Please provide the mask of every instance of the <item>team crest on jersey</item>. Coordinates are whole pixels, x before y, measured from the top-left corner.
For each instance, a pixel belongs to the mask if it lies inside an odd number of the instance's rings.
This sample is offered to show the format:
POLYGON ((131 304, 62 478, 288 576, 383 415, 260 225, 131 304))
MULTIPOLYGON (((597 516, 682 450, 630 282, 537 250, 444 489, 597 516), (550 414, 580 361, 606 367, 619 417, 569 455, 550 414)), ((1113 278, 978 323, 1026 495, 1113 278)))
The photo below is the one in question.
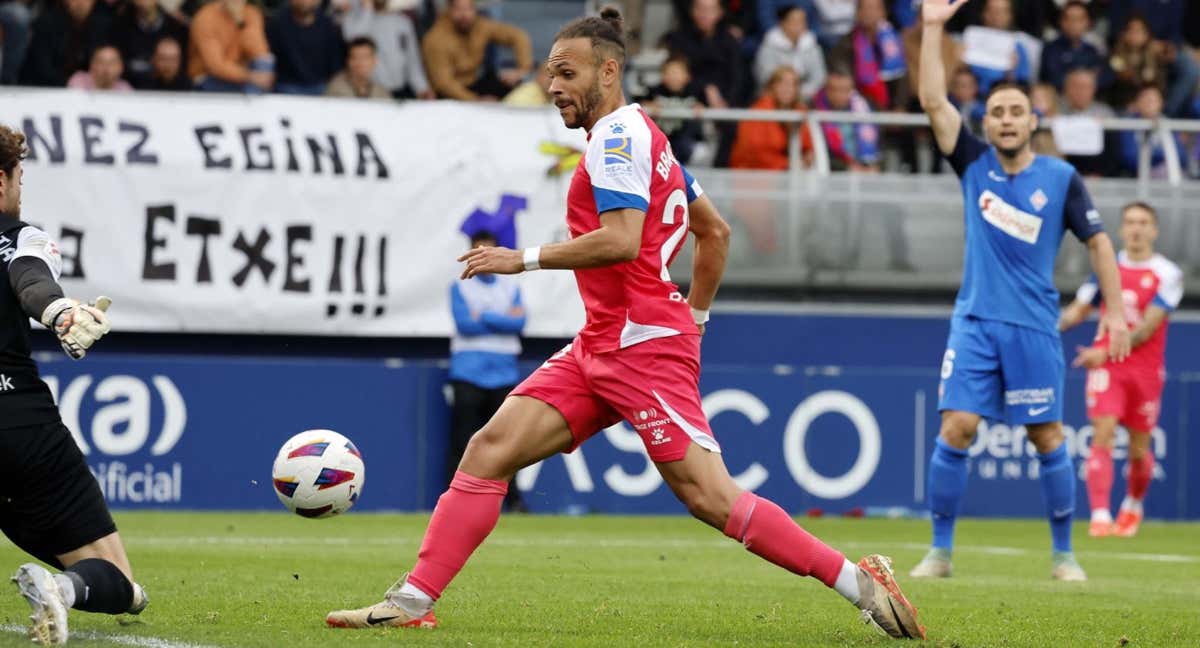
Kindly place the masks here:
POLYGON ((1044 192, 1039 188, 1031 195, 1030 200, 1036 211, 1040 211, 1044 208, 1048 201, 1048 199, 1044 192))
POLYGON ((1141 286, 1146 289, 1148 289, 1152 287, 1154 283, 1154 274, 1149 272, 1144 274, 1141 279, 1141 286))
POLYGON ((993 192, 989 190, 983 192, 979 198, 978 205, 983 218, 992 225, 1011 236, 1031 244, 1036 244, 1043 223, 1043 219, 1035 215, 1024 212, 1010 205, 993 192))
POLYGON ((610 131, 614 134, 623 134, 625 131, 625 127, 623 123, 619 122, 614 122, 610 127, 610 131))

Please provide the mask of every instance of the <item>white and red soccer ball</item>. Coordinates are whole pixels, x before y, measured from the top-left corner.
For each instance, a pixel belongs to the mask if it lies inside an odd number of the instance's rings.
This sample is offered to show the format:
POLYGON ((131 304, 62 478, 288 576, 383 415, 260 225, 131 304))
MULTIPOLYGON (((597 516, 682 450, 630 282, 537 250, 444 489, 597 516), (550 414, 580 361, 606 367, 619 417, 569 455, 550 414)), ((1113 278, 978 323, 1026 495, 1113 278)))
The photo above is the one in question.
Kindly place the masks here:
POLYGON ((338 515, 350 509, 361 494, 366 469, 361 454, 349 439, 335 431, 318 429, 302 432, 289 439, 281 448, 274 462, 272 473, 273 488, 280 500, 290 511, 307 518, 324 518, 338 515))

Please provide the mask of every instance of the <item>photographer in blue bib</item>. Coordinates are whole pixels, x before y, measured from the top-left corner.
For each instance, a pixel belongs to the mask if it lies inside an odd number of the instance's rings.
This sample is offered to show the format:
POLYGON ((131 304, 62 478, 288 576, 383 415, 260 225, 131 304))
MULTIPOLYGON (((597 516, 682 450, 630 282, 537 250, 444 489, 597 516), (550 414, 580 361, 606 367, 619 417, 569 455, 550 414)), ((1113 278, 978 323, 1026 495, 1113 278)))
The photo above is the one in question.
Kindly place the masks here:
MULTIPOLYGON (((447 461, 447 484, 453 476, 470 439, 495 413, 513 388, 520 380, 517 359, 521 351, 520 334, 527 322, 517 281, 514 276, 483 274, 460 280, 451 285, 451 307, 456 331, 452 338, 449 377, 453 393, 451 432, 447 461)), ((510 486, 504 501, 505 510, 523 512, 528 510, 517 488, 510 486)), ((497 246, 497 235, 482 229, 471 235, 471 248, 497 246)))

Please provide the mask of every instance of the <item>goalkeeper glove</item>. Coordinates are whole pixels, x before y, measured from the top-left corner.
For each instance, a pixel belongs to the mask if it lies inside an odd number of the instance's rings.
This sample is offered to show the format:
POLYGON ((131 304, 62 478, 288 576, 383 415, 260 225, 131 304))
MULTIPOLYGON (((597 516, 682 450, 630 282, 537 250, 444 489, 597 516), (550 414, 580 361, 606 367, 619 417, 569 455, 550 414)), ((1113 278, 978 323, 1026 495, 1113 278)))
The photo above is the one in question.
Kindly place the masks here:
POLYGON ((83 358, 90 347, 112 329, 106 311, 112 301, 106 297, 98 297, 94 304, 82 304, 76 300, 68 298, 61 298, 51 303, 42 314, 41 322, 56 334, 65 353, 73 359, 77 360, 83 358))

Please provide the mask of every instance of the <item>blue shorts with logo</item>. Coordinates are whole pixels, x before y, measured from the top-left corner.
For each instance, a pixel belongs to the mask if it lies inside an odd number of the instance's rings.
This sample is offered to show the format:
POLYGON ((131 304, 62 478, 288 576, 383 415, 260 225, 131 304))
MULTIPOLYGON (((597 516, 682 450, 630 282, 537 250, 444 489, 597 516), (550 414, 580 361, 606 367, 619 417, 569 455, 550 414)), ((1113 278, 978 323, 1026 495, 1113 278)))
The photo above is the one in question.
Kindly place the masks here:
POLYGON ((943 360, 939 390, 939 411, 952 410, 976 413, 991 421, 1002 421, 1014 425, 1062 421, 1062 395, 1065 372, 1065 363, 1060 336, 1005 322, 965 317, 953 317, 946 351, 943 360))

